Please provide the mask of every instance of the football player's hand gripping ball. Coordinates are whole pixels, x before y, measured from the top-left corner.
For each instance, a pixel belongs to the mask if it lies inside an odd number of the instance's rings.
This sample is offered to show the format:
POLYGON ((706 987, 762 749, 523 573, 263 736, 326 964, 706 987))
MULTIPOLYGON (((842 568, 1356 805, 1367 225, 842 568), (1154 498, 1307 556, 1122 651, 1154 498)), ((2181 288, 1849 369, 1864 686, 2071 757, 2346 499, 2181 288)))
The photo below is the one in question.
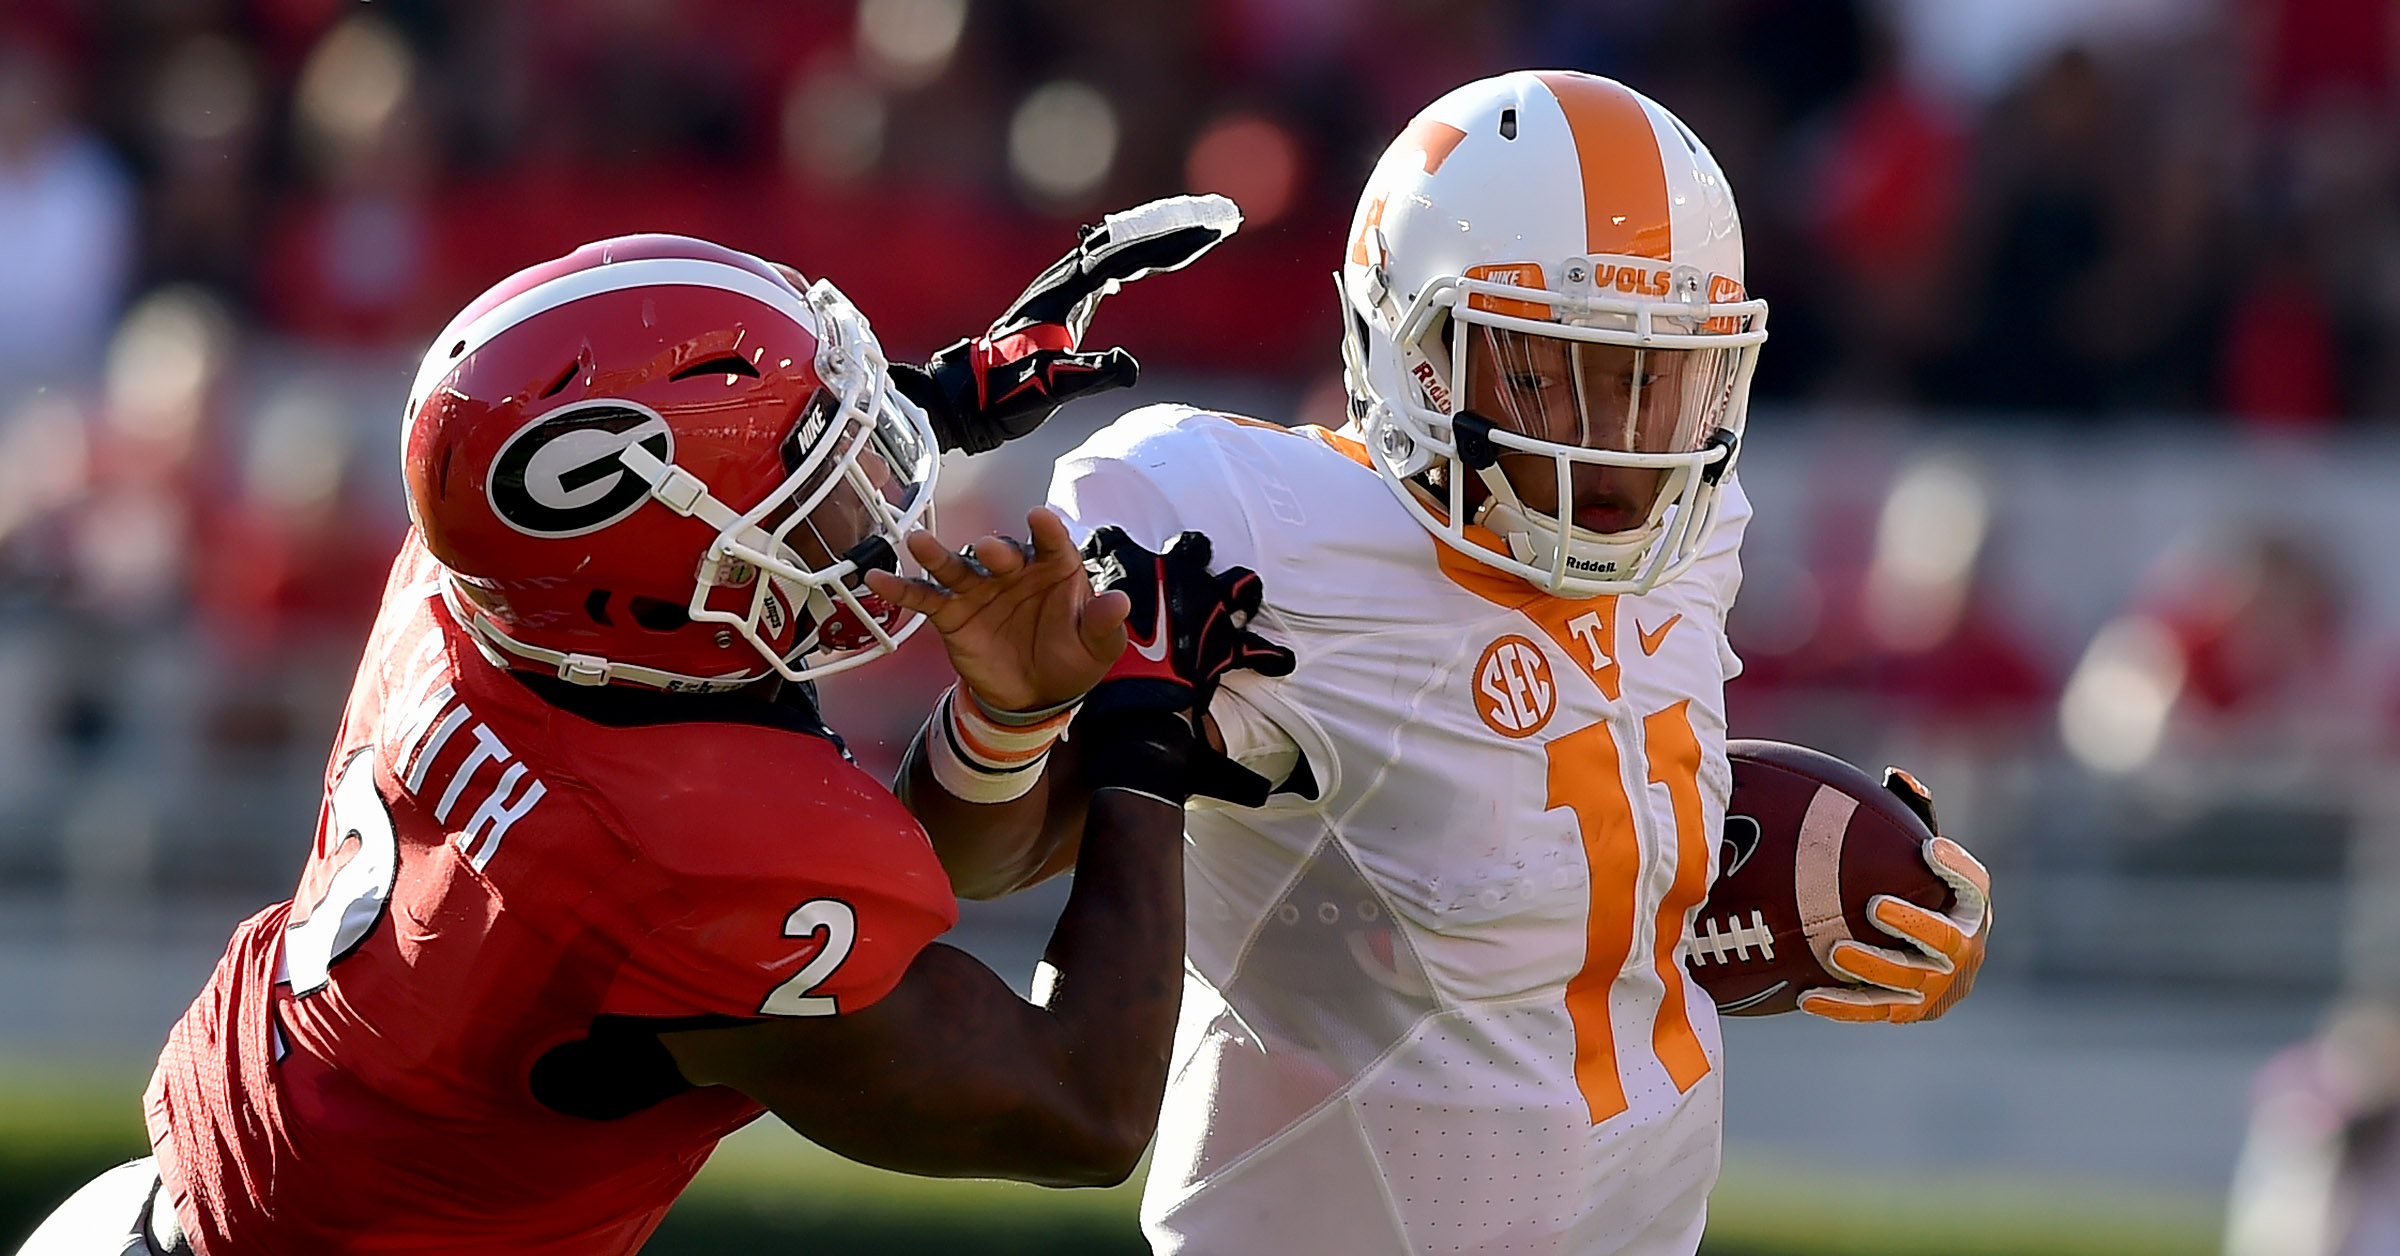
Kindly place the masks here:
POLYGON ((940 636, 956 673, 984 704, 995 711, 1030 712, 1063 707, 1082 697, 1105 676, 1125 645, 1128 599, 1095 593, 1065 524, 1049 508, 1036 508, 1027 516, 1031 545, 992 535, 954 553, 928 532, 913 533, 906 543, 931 580, 910 580, 882 570, 866 574, 871 590, 891 603, 924 614, 940 636))
POLYGON ((1243 566, 1210 572, 1211 546, 1205 534, 1186 530, 1157 553, 1142 547, 1117 527, 1096 529, 1082 551, 1094 589, 1129 596, 1125 650, 1086 700, 1071 733, 1093 788, 1108 780, 1143 782, 1127 786, 1180 804, 1194 793, 1252 806, 1265 802, 1271 783, 1210 748, 1197 729, 1225 675, 1241 669, 1276 677, 1290 674, 1296 664, 1292 652, 1263 638, 1248 626, 1262 603, 1263 587, 1258 575, 1243 566))
POLYGON ((1239 229, 1241 212, 1229 198, 1213 195, 1169 197, 1107 216, 1099 227, 1083 227, 1077 246, 1043 272, 982 336, 953 343, 922 366, 895 363, 890 369, 894 385, 927 413, 942 449, 980 454, 1034 430, 1067 401, 1135 383, 1139 364, 1122 347, 1083 353, 1079 344, 1099 301, 1130 281, 1184 267, 1239 229))
POLYGON ((1951 887, 1956 901, 1949 912, 1936 912, 1887 894, 1870 899, 1869 914, 1876 926, 1908 946, 1909 951, 1844 940, 1833 945, 1826 967, 1859 984, 1803 991, 1798 1004, 1803 1011, 1838 1021, 1908 1023, 1940 1017, 1969 993, 1984 957, 1991 919, 1989 874, 1958 842, 1941 835, 1930 795, 1908 772, 1887 768, 1884 785, 1915 811, 1936 836, 1926 843, 1922 854, 1931 870, 1951 887))

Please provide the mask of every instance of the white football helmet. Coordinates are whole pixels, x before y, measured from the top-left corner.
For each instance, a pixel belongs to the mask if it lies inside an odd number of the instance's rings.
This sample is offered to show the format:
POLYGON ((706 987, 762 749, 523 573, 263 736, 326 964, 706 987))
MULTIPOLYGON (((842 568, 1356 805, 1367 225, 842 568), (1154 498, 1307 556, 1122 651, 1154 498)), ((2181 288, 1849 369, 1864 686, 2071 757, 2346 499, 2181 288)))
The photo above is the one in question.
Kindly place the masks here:
POLYGON ((1737 458, 1757 351, 1766 337, 1766 302, 1746 298, 1739 220, 1731 191, 1708 149, 1665 108, 1613 80, 1572 71, 1519 71, 1466 84, 1427 106, 1386 151, 1361 194, 1339 280, 1346 309, 1346 386, 1376 468, 1410 512, 1449 546, 1565 597, 1644 592, 1686 570, 1699 556, 1715 518, 1719 486, 1737 458), (1466 499, 1467 472, 1488 491, 1481 503, 1466 499))

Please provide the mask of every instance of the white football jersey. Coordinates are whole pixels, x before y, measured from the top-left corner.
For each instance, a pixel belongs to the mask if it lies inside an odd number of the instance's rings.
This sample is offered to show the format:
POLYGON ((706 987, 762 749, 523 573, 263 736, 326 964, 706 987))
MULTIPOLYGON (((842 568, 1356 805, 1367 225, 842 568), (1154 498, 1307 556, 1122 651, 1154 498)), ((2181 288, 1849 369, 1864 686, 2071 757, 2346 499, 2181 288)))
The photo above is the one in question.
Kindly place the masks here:
POLYGON ((1187 528, 1210 536, 1217 566, 1248 565, 1265 581, 1260 631, 1298 655, 1290 677, 1231 676, 1227 693, 1284 731, 1304 756, 1317 796, 1279 793, 1257 810, 1197 801, 1187 820, 1188 982, 1174 1065, 1143 1206, 1144 1227, 1158 1253, 1306 1252, 1319 1256, 1484 1252, 1688 1256, 1697 1248, 1719 1160, 1722 1052, 1714 1007, 1681 968, 1681 948, 1711 878, 1729 783, 1722 688, 1738 666, 1723 634, 1749 505, 1731 484, 1707 556, 1684 576, 1644 596, 1561 599, 1446 548, 1404 512, 1349 434, 1277 427, 1174 405, 1131 412, 1059 462, 1050 498, 1079 536, 1112 522, 1153 548, 1187 528))

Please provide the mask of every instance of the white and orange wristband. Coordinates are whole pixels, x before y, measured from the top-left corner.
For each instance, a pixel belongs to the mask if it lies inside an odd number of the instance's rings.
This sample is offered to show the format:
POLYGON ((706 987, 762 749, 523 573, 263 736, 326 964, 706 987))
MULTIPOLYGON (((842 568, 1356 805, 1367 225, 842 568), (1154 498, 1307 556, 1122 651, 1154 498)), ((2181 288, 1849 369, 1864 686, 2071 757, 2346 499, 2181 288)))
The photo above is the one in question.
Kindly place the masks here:
POLYGON ((951 794, 967 802, 989 804, 1012 801, 1025 795, 1040 777, 1050 751, 1065 734, 1081 704, 1081 699, 1031 712, 1011 712, 992 709, 969 688, 955 684, 942 697, 931 718, 926 739, 929 767, 936 781, 951 794))

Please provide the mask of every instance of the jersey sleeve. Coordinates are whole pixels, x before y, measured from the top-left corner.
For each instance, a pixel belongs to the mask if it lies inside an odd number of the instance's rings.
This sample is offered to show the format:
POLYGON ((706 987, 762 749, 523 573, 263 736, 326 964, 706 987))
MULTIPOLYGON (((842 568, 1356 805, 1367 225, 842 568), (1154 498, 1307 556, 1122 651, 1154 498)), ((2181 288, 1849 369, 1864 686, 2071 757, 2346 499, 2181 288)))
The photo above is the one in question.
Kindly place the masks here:
MULTIPOLYGON (((1269 425, 1182 406, 1160 405, 1133 410, 1058 461, 1048 498, 1079 542, 1099 527, 1114 524, 1137 542, 1155 550, 1184 530, 1199 530, 1211 540, 1211 567, 1247 566, 1263 577, 1271 622, 1279 592, 1292 577, 1284 565, 1292 553, 1288 534, 1272 550, 1253 523, 1252 491, 1261 483, 1254 445, 1269 425)), ((1231 759, 1281 786, 1305 755, 1300 743, 1261 706, 1243 695, 1278 682, 1251 674, 1236 674, 1220 689, 1211 711, 1231 759)), ((1279 440, 1293 439, 1278 428, 1266 436, 1279 440)))
POLYGON ((869 1007, 890 992, 925 945, 947 929, 949 922, 921 904, 887 892, 863 878, 763 876, 752 880, 726 880, 689 885, 687 910, 641 937, 619 970, 603 1010, 620 1015, 642 1017, 835 1015, 869 1007))
POLYGON ((623 958, 604 1003, 605 1012, 642 1017, 835 1015, 867 1008, 892 990, 922 949, 956 922, 956 900, 922 830, 899 803, 866 775, 844 763, 808 763, 803 770, 753 759, 744 788, 706 789, 708 771, 679 774, 683 786, 651 808, 642 842, 657 875, 649 903, 637 913, 645 922, 623 958))
POLYGON ((1258 543, 1217 444, 1234 420, 1181 406, 1157 405, 1131 411, 1057 461, 1047 502, 1062 515, 1079 545, 1099 526, 1118 525, 1137 543, 1156 551, 1184 530, 1199 530, 1211 539, 1212 567, 1258 566, 1258 543))

